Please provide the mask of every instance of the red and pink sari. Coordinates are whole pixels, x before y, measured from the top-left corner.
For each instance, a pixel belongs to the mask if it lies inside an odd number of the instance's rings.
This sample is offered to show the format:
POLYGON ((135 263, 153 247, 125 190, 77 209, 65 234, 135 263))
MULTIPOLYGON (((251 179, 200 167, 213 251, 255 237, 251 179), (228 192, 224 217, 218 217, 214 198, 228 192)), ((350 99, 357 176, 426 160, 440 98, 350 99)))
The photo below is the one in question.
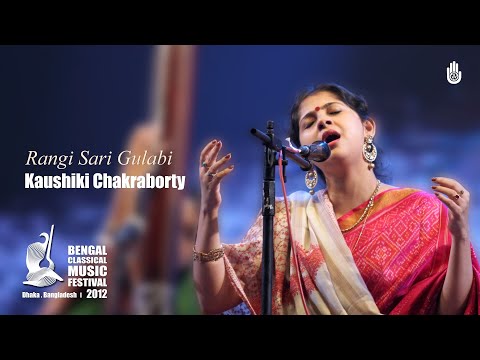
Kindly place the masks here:
MULTIPOLYGON (((451 239, 447 226, 448 219, 447 208, 434 196, 415 189, 391 189, 376 195, 374 206, 367 220, 346 233, 339 231, 353 225, 360 217, 366 205, 362 204, 336 220, 332 206, 324 190, 311 197, 307 192, 298 192, 288 196, 293 237, 297 252, 302 285, 298 280, 297 271, 290 246, 284 201, 277 201, 274 228, 275 269, 272 300, 272 314, 304 314, 300 290, 305 297, 309 313, 314 314, 435 314, 447 269, 451 239)), ((261 282, 262 218, 260 215, 240 244, 224 244, 226 269, 230 281, 252 314, 261 313, 261 282)), ((472 248, 473 279, 465 314, 478 314, 480 307, 480 268, 472 248)))

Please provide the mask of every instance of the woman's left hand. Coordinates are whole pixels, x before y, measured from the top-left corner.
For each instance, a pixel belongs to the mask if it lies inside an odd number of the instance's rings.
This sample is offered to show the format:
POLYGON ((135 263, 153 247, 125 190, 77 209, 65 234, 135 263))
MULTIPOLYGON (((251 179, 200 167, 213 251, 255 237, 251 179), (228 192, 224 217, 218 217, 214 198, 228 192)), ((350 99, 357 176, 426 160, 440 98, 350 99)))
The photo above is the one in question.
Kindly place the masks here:
POLYGON ((468 216, 470 201, 470 194, 460 183, 453 179, 442 177, 436 177, 431 180, 438 185, 431 186, 434 191, 435 189, 435 194, 450 210, 448 215, 449 219, 448 226, 453 237, 457 239, 469 240, 469 221, 468 216), (446 196, 441 196, 440 194, 444 194, 446 196))

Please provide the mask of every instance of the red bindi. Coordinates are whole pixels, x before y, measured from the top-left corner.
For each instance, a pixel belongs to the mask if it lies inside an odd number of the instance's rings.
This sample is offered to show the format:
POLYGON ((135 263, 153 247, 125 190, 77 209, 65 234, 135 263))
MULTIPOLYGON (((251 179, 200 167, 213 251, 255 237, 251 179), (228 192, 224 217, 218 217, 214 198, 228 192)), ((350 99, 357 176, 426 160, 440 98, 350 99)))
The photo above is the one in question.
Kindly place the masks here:
POLYGON ((320 108, 318 105, 315 109, 316 112, 317 110, 317 113, 320 109, 320 108))

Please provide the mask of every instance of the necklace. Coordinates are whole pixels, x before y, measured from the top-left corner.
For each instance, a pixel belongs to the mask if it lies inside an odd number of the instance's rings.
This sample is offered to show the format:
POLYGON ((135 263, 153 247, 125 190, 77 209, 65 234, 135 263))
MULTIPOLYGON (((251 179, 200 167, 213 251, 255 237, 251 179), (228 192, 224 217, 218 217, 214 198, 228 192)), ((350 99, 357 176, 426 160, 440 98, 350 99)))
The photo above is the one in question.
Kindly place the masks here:
MULTIPOLYGON (((370 213, 370 211, 369 211, 366 216, 365 219, 364 224, 363 222, 362 228, 359 235, 356 240, 353 246, 354 247, 351 247, 352 254, 357 245, 363 233, 363 231, 365 227, 368 217, 368 216, 370 213)), ((373 208, 373 205, 372 206, 373 208)))
MULTIPOLYGON (((365 217, 365 221, 364 223, 359 237, 360 237, 366 222, 368 216, 369 210, 373 207, 374 203, 374 198, 378 192, 380 185, 380 180, 377 180, 377 184, 375 189, 370 198, 368 203, 359 219, 351 226, 345 229, 341 229, 341 232, 344 233, 349 231, 356 227, 365 217)), ((358 243, 358 238, 357 241, 358 243)))

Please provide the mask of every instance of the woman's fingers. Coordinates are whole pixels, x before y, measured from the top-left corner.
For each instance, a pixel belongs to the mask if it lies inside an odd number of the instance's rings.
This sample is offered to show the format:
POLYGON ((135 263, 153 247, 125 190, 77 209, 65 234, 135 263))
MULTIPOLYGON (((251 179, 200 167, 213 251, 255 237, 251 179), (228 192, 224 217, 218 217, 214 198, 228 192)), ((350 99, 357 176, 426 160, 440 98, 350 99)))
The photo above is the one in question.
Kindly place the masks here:
POLYGON ((452 200, 454 204, 459 205, 460 203, 465 201, 461 195, 456 191, 450 188, 442 186, 432 186, 432 189, 439 193, 441 193, 445 195, 451 200, 452 200))
POLYGON ((437 177, 432 179, 437 185, 432 186, 432 189, 435 190, 435 194, 453 213, 459 214, 463 212, 468 209, 469 205, 469 199, 470 195, 468 191, 457 181, 453 179, 444 177, 437 177), (441 196, 440 194, 443 194, 447 196, 441 196))
POLYGON ((468 207, 469 203, 469 192, 457 181, 453 179, 444 177, 436 177, 431 180, 438 184, 431 187, 435 191, 435 195, 443 202, 452 210, 457 210, 468 207), (445 197, 439 195, 441 194, 447 195, 445 197))
POLYGON ((210 186, 209 188, 219 183, 221 179, 227 175, 233 170, 234 166, 232 165, 222 170, 223 166, 231 159, 231 153, 227 154, 217 161, 217 159, 219 152, 222 147, 221 141, 213 140, 205 146, 200 155, 200 177, 203 183, 210 186))
POLYGON ((432 186, 438 199, 444 203, 449 208, 449 220, 448 225, 451 232, 454 237, 468 239, 468 215, 470 194, 459 182, 453 179, 443 177, 431 178, 437 185, 432 186))
POLYGON ((451 211, 457 212, 459 205, 452 199, 448 197, 442 196, 441 196, 439 192, 435 192, 434 194, 436 195, 438 199, 444 203, 451 211))
POLYGON ((230 153, 226 155, 219 160, 214 163, 209 167, 208 172, 214 173, 215 172, 223 165, 230 160, 231 156, 231 153, 230 153))
MULTIPOLYGON (((461 198, 469 202, 470 194, 459 182, 453 179, 444 177, 436 177, 431 180, 438 184, 436 188, 444 190, 446 195, 456 199, 461 198)), ((435 190, 435 187, 431 187, 434 188, 435 190)))
POLYGON ((216 162, 217 158, 219 152, 222 147, 222 142, 220 141, 214 140, 208 144, 204 149, 201 154, 200 159, 200 164, 201 170, 203 169, 208 171, 212 165, 216 162))
POLYGON ((231 165, 225 169, 221 170, 226 163, 231 159, 231 153, 229 153, 211 165, 208 170, 205 176, 209 178, 211 184, 214 185, 218 183, 225 176, 230 173, 233 169, 233 165, 231 165))
POLYGON ((217 140, 213 140, 205 146, 201 152, 199 160, 200 166, 200 167, 204 169, 208 167, 209 155, 211 151, 216 145, 218 142, 217 140))
POLYGON ((214 186, 220 182, 223 178, 233 171, 234 167, 234 165, 230 165, 230 166, 226 168, 221 171, 217 172, 213 177, 211 182, 212 186, 214 186))

